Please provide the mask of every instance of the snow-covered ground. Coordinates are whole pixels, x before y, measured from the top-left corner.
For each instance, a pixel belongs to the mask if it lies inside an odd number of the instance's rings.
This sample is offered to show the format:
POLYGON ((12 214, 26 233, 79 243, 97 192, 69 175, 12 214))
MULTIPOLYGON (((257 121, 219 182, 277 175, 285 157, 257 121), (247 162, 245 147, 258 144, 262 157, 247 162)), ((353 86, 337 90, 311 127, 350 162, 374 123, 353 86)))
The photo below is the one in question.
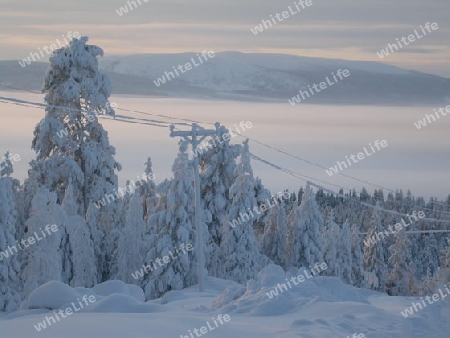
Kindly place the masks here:
POLYGON ((280 283, 285 283, 293 276, 313 276, 308 271, 300 270, 285 274, 279 266, 269 265, 260 274, 257 280, 248 282, 246 286, 224 280, 208 277, 206 281, 206 292, 199 293, 196 286, 180 291, 173 291, 154 301, 142 302, 143 296, 138 287, 126 285, 118 281, 110 281, 96 286, 92 289, 77 288, 76 290, 55 281, 42 286, 30 295, 30 301, 23 304, 22 308, 30 307, 35 309, 22 310, 0 318, 0 336, 21 338, 36 337, 65 337, 69 338, 96 337, 120 338, 125 337, 160 338, 173 337, 188 338, 205 336, 213 338, 243 337, 248 338, 293 338, 352 337, 355 333, 370 338, 386 338, 390 337, 409 338, 413 337, 444 338, 450 335, 450 304, 448 300, 437 302, 417 312, 410 318, 406 318, 400 313, 414 301, 419 302, 419 298, 401 297, 392 297, 364 289, 358 289, 343 283, 336 278, 317 275, 289 288, 272 299, 267 294, 280 283), (53 313, 55 309, 67 309, 73 301, 78 308, 77 296, 81 300, 83 295, 94 295, 97 300, 73 314, 38 332, 35 326, 53 313), (207 328, 206 334, 201 333, 202 326, 207 328), (231 318, 226 322, 223 318, 227 315, 231 318))

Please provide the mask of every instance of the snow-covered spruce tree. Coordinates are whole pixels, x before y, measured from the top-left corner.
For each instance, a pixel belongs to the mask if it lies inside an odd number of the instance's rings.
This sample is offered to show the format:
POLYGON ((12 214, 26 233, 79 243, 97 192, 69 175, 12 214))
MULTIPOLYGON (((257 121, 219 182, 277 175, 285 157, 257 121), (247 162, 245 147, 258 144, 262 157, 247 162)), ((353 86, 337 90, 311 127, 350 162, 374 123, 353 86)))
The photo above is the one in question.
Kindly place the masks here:
POLYGON ((304 191, 303 187, 300 187, 297 197, 297 201, 299 205, 301 204, 304 192, 304 191))
MULTIPOLYGON (((368 232, 371 221, 373 214, 372 209, 367 207, 362 207, 361 209, 361 205, 362 204, 358 203, 358 219, 354 222, 360 226, 360 231, 363 232, 368 232)), ((366 203, 371 204, 371 196, 370 196, 365 188, 362 188, 359 198, 359 202, 363 202, 366 203)))
POLYGON ((179 290, 194 285, 197 281, 197 261, 195 255, 195 250, 187 251, 184 255, 180 247, 191 245, 195 248, 198 244, 204 246, 204 243, 195 243, 195 197, 193 182, 193 170, 188 158, 187 149, 188 145, 186 141, 180 141, 179 153, 173 165, 174 178, 170 181, 164 183, 164 189, 163 196, 152 218, 158 233, 157 238, 154 242, 156 246, 152 260, 161 260, 166 256, 171 257, 170 253, 178 258, 174 259, 170 258, 169 263, 156 265, 155 261, 144 261, 147 266, 157 268, 145 275, 144 286, 147 299, 156 298, 171 290, 179 290))
POLYGON ((402 189, 395 191, 394 204, 394 208, 396 211, 404 213, 404 211, 406 211, 403 206, 404 202, 404 195, 402 189))
POLYGON ((255 183, 252 173, 248 142, 248 140, 243 144, 239 163, 235 172, 236 180, 230 189, 230 197, 232 202, 228 216, 223 225, 223 240, 220 247, 220 277, 224 279, 230 279, 240 283, 244 283, 249 280, 256 277, 257 273, 269 262, 268 258, 262 255, 260 251, 260 246, 254 233, 253 227, 254 217, 251 215, 257 215, 257 201, 255 197, 255 183), (233 227, 233 220, 240 219, 240 224, 233 227))
POLYGON ((322 188, 319 188, 315 194, 315 199, 319 207, 324 207, 328 205, 329 205, 329 200, 327 197, 326 192, 325 194, 322 188))
POLYGON ((323 245, 320 234, 324 225, 323 219, 320 212, 317 204, 315 200, 315 196, 308 184, 303 195, 301 205, 294 207, 287 220, 288 236, 288 254, 290 261, 290 265, 296 267, 305 267, 314 266, 314 264, 324 262, 323 245))
POLYGON ((361 205, 355 190, 353 190, 348 194, 348 198, 344 199, 341 212, 340 211, 340 216, 344 221, 347 220, 349 221, 349 224, 360 224, 359 221, 359 215, 361 211, 361 205))
POLYGON ((425 277, 418 283, 417 291, 417 295, 428 295, 434 293, 438 288, 439 282, 439 278, 438 274, 434 274, 434 276, 431 272, 431 269, 428 269, 428 270, 425 277))
POLYGON ((117 278, 129 284, 140 284, 141 281, 134 279, 131 275, 142 267, 143 261, 142 252, 143 236, 145 229, 145 223, 143 219, 142 197, 136 193, 132 196, 126 216, 126 221, 119 240, 118 246, 117 271, 118 269, 117 278))
POLYGON ((359 229, 355 223, 351 227, 351 240, 352 262, 352 277, 353 285, 360 288, 367 288, 367 284, 365 278, 364 263, 364 259, 363 252, 361 246, 361 238, 359 229))
POLYGON ((9 177, 13 172, 13 166, 10 158, 10 154, 8 150, 4 156, 4 160, 1 162, 0 173, 0 177, 9 177))
POLYGON ((367 191, 365 187, 363 187, 360 193, 360 200, 361 202, 370 203, 371 198, 369 193, 367 191))
MULTIPOLYGON (((240 145, 231 145, 227 137, 225 141, 219 144, 211 145, 204 151, 200 154, 201 177, 201 186, 202 198, 206 207, 213 215, 211 224, 209 224, 209 230, 216 245, 220 247, 221 239, 221 228, 224 216, 226 216, 231 204, 229 196, 229 190, 235 179, 234 173, 236 168, 236 159, 240 154, 240 145)), ((220 126, 218 137, 222 138, 229 132, 224 126, 220 126)))
POLYGON ((254 231, 256 236, 262 246, 263 237, 268 221, 268 217, 271 210, 266 210, 267 202, 271 200, 272 196, 269 190, 265 188, 261 180, 258 176, 255 180, 255 196, 259 210, 262 211, 260 215, 256 215, 255 220, 253 224, 254 231))
POLYGON ((421 237, 419 241, 420 247, 416 249, 417 258, 419 262, 415 264, 422 268, 419 273, 422 277, 425 275, 427 270, 430 269, 431 273, 434 274, 436 273, 439 267, 439 260, 440 254, 439 249, 438 242, 434 233, 429 233, 425 234, 421 234, 421 237))
POLYGON ((139 188, 139 192, 143 200, 143 204, 144 220, 147 222, 150 217, 154 212, 156 208, 158 202, 157 191, 156 185, 154 181, 154 176, 152 166, 152 161, 150 157, 146 160, 144 174, 146 178, 146 182, 139 188))
MULTIPOLYGON (((431 267, 424 265, 424 262, 428 261, 431 256, 431 253, 425 245, 425 240, 424 238, 426 234, 422 234, 410 234, 409 238, 411 243, 411 252, 413 259, 414 272, 417 279, 420 280, 429 273, 434 276, 434 270, 432 273, 431 267), (428 259, 423 259, 426 257, 428 259)), ((421 230, 425 230, 429 228, 427 223, 427 228, 420 227, 423 225, 423 222, 412 223, 412 226, 408 227, 408 231, 421 230)))
MULTIPOLYGON (((156 186, 156 192, 159 197, 154 212, 149 217, 146 224, 146 229, 143 236, 143 265, 149 265, 157 259, 157 245, 159 238, 159 234, 168 222, 166 219, 167 214, 166 212, 168 207, 167 203, 167 199, 172 181, 165 179, 163 182, 156 186)), ((151 276, 146 275, 142 281, 141 286, 145 290, 151 276)), ((150 296, 146 294, 146 295, 149 300, 150 296)))
POLYGON ((211 220, 207 224, 210 236, 210 240, 207 243, 206 265, 210 275, 217 277, 220 274, 218 270, 221 258, 217 255, 223 239, 222 236, 223 232, 222 228, 228 215, 231 204, 231 198, 229 194, 230 188, 235 180, 236 160, 240 153, 240 145, 230 145, 230 138, 225 136, 230 132, 223 125, 219 129, 218 137, 222 142, 214 145, 211 140, 209 146, 200 153, 201 187, 201 195, 205 210, 209 211, 211 215, 211 220))
POLYGON ((450 238, 447 238, 447 245, 442 251, 442 255, 440 261, 441 261, 441 265, 438 271, 437 276, 437 284, 438 282, 440 286, 447 284, 445 285, 450 285, 450 238))
MULTIPOLYGON (((169 187, 169 182, 166 180, 157 187, 154 181, 154 176, 150 156, 145 164, 145 170, 144 172, 148 180, 146 184, 144 184, 140 190, 143 204, 145 227, 143 234, 142 255, 145 263, 151 262, 156 259, 156 250, 159 231, 163 225, 161 221, 155 216, 156 210, 164 210, 166 203, 169 187), (159 224, 161 227, 157 228, 159 224), (164 192, 161 195, 160 192, 164 192)), ((145 288, 145 280, 140 284, 145 288)))
POLYGON ((97 274, 99 282, 103 279, 101 272, 109 269, 109 261, 102 259, 104 253, 102 252, 103 248, 102 242, 105 237, 104 230, 98 226, 99 222, 100 215, 97 208, 93 202, 91 202, 88 207, 85 218, 89 231, 94 248, 95 262, 97 269, 97 274))
POLYGON ((373 194, 373 198, 372 196, 373 203, 377 204, 377 203, 381 206, 379 207, 384 207, 385 200, 384 195, 384 193, 382 189, 377 190, 376 188, 373 194))
MULTIPOLYGON (((73 193, 79 215, 85 217, 90 203, 102 200, 106 194, 114 195, 117 188, 117 178, 116 171, 121 169, 120 165, 114 160, 115 150, 109 143, 107 133, 98 121, 97 114, 115 114, 108 102, 111 88, 109 79, 98 71, 98 57, 103 55, 102 49, 96 46, 86 44, 88 37, 70 40, 69 45, 56 50, 50 58, 50 65, 46 73, 43 88, 47 105, 45 118, 36 126, 32 146, 38 155, 31 163, 31 169, 26 185, 26 195, 32 198, 41 184, 56 194, 60 204, 70 181, 73 186, 73 193)), ((97 213, 97 225, 107 238, 119 224, 117 200, 90 211, 97 213)), ((101 246, 101 256, 97 258, 97 266, 100 270, 101 280, 107 280, 113 254, 112 249, 114 240, 109 238, 101 239, 93 237, 94 245, 101 246)), ((25 211, 29 212, 29 200, 25 211)))
MULTIPOLYGON (((16 205, 14 198, 14 183, 12 178, 8 177, 1 177, 0 180, 0 311, 12 311, 17 309, 21 300, 20 264, 19 259, 19 248, 16 241, 17 216, 16 205)), ((11 162, 7 163, 3 162, 2 168, 9 168, 9 170, 2 171, 2 175, 8 176, 13 172, 11 162)))
POLYGON ((337 252, 341 245, 340 246, 341 235, 339 226, 334 220, 334 212, 332 207, 327 215, 326 224, 322 229, 322 241, 324 248, 324 258, 327 263, 328 269, 324 272, 328 276, 332 276, 341 277, 341 263, 342 265, 341 256, 342 252, 337 252))
POLYGON ((72 186, 70 183, 63 201, 61 205, 65 212, 65 239, 63 239, 63 247, 65 250, 63 253, 63 272, 66 277, 63 281, 74 287, 91 287, 98 283, 98 272, 96 266, 94 247, 90 230, 84 218, 77 214, 77 205, 74 199, 72 186))
POLYGON ((352 267, 353 263, 352 254, 352 245, 351 240, 350 225, 347 219, 343 224, 341 234, 340 247, 338 247, 338 250, 341 254, 342 259, 341 262, 341 278, 343 282, 351 285, 355 285, 352 276, 352 267))
POLYGON ((36 233, 42 239, 24 249, 25 261, 26 266, 23 270, 21 278, 24 286, 23 295, 25 298, 35 289, 46 282, 54 280, 61 281, 63 273, 62 268, 63 261, 62 244, 62 238, 65 234, 64 224, 65 222, 65 212, 57 202, 57 197, 55 193, 49 192, 46 188, 41 188, 33 198, 30 214, 30 218, 26 222, 27 231, 26 236, 27 238, 32 236, 36 233), (53 232, 51 227, 46 228, 51 230, 47 232, 45 228, 46 225, 56 225, 57 231, 53 232), (44 239, 42 232, 47 235, 44 239))
MULTIPOLYGON (((129 189, 125 189, 125 190, 124 194, 122 198, 119 202, 120 206, 120 211, 121 221, 123 225, 124 223, 125 225, 127 212, 129 208, 129 204, 133 195, 134 195, 134 192, 129 189)), ((126 182, 126 187, 131 187, 130 181, 128 179, 126 182)))
MULTIPOLYGON (((13 172, 13 165, 11 161, 11 156, 9 151, 4 155, 4 159, 1 163, 0 175, 0 179, 5 178, 4 182, 8 182, 7 187, 8 192, 7 193, 13 200, 14 209, 15 213, 15 220, 14 231, 16 239, 22 239, 25 232, 24 204, 24 191, 19 180, 11 178, 9 177, 13 172)), ((19 254, 19 260, 20 262, 23 255, 19 254)))
POLYGON ((292 211, 300 205, 296 200, 292 198, 292 194, 288 189, 285 189, 283 192, 283 196, 291 196, 290 198, 282 198, 282 202, 284 206, 286 214, 289 215, 293 212, 292 211))
MULTIPOLYGON (((386 285, 386 276, 387 272, 383 242, 383 236, 379 235, 379 240, 375 240, 375 243, 371 243, 368 247, 366 244, 364 247, 364 266, 366 273, 366 275, 370 281, 370 288, 377 291, 384 292, 386 285)), ((367 234, 367 239, 373 238, 377 239, 377 234, 382 233, 384 234, 384 230, 382 226, 380 211, 374 208, 373 212, 368 235, 367 234)))
POLYGON ((395 234, 395 242, 389 248, 390 255, 389 259, 390 269, 388 276, 387 292, 391 295, 396 296, 405 296, 417 293, 416 292, 416 285, 413 274, 412 259, 410 251, 411 244, 404 229, 403 230, 395 234))
POLYGON ((267 219, 267 225, 263 236, 262 245, 262 250, 263 254, 270 258, 274 263, 280 266, 284 269, 287 269, 287 260, 286 243, 287 239, 286 214, 283 205, 278 204, 271 209, 267 219))

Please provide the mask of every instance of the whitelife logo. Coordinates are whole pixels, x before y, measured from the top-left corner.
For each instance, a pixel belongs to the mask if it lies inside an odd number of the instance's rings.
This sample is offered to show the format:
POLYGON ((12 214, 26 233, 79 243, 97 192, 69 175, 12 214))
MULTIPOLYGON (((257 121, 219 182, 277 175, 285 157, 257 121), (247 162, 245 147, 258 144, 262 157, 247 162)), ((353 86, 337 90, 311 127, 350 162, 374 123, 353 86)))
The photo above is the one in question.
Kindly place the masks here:
POLYGON ((291 279, 286 279, 287 285, 283 283, 278 283, 277 286, 265 294, 271 299, 277 296, 285 291, 292 288, 291 282, 296 286, 305 281, 314 277, 327 269, 328 269, 328 265, 324 262, 321 263, 315 263, 314 267, 310 266, 311 270, 310 270, 312 275, 308 274, 308 270, 304 269, 300 275, 291 277, 291 279))
POLYGON ((427 302, 426 304, 425 300, 427 301, 429 305, 431 305, 436 302, 444 300, 449 294, 450 296, 450 289, 446 286, 448 285, 444 285, 447 293, 443 293, 441 289, 436 290, 440 293, 436 293, 432 295, 434 296, 426 296, 424 301, 423 297, 420 297, 421 302, 415 303, 413 301, 412 306, 408 308, 401 312, 404 318, 407 318, 420 310, 421 310, 427 307, 427 302))
MULTIPOLYGON (((403 48, 403 45, 407 46, 408 44, 413 42, 416 41, 416 38, 419 39, 427 35, 426 31, 425 30, 421 25, 420 27, 424 35, 420 35, 417 31, 417 29, 414 30, 414 34, 410 34, 407 38, 403 37, 400 39, 401 41, 397 38, 396 37, 397 43, 398 44, 388 44, 386 48, 381 50, 380 52, 377 52, 377 54, 380 58, 384 58, 386 56, 391 55, 389 54, 399 50, 399 48, 403 48), (408 40, 409 42, 406 41, 408 40), (395 47, 395 51, 394 50, 395 47)), ((428 22, 424 25, 429 34, 432 30, 436 30, 439 28, 437 23, 435 21, 431 24, 428 22)))
POLYGON ((9 152, 7 152, 7 154, 3 156, 0 160, 0 173, 7 165, 7 161, 13 162, 17 162, 21 160, 21 158, 19 154, 9 154, 9 152))
POLYGON ((336 75, 332 71, 332 76, 335 82, 330 81, 328 75, 325 79, 327 82, 323 81, 318 84, 314 83, 312 86, 308 85, 309 92, 305 90, 306 91, 299 90, 299 94, 288 100, 292 107, 296 104, 300 103, 316 93, 318 93, 327 88, 339 82, 336 76, 338 76, 341 81, 345 78, 350 77, 350 71, 346 69, 343 70, 339 69, 336 75))
POLYGON ((228 142, 233 138, 252 128, 253 124, 249 121, 245 122, 246 121, 241 121, 238 127, 235 123, 235 130, 230 130, 226 133, 221 134, 219 135, 215 135, 212 139, 208 140, 204 140, 200 145, 196 147, 195 152, 191 150, 191 154, 195 157, 199 156, 206 151, 224 143, 224 142, 228 142))
POLYGON ((205 334, 216 329, 217 328, 219 328, 219 322, 221 326, 230 321, 231 321, 231 317, 227 314, 223 315, 223 319, 221 314, 219 314, 216 319, 213 317, 214 326, 212 326, 208 320, 206 323, 207 326, 203 326, 199 329, 196 328, 191 331, 191 330, 188 330, 189 334, 189 336, 185 335, 180 335, 180 338, 191 338, 200 337, 205 334), (195 332, 195 337, 194 335, 195 332))
MULTIPOLYGON (((116 13, 120 16, 122 16, 130 11, 131 11, 136 8, 143 5, 141 2, 141 0, 137 0, 135 1, 127 1, 127 3, 126 5, 121 7, 118 9, 116 9, 116 13), (137 3, 135 2, 137 1, 137 3), (139 6, 138 5, 139 3, 139 6)), ((149 2, 149 0, 142 0, 145 3, 149 2)))
MULTIPOLYGON (((357 163, 358 161, 359 160, 363 160, 366 156, 370 156, 374 154, 376 152, 374 148, 375 145, 375 147, 379 151, 383 148, 384 148, 388 146, 388 144, 386 140, 381 140, 383 141, 376 140, 373 147, 371 143, 369 143, 369 145, 372 151, 372 153, 369 152, 366 147, 363 148, 364 152, 359 152, 356 156, 358 159, 355 158, 355 155, 351 154, 349 160, 348 156, 345 156, 345 157, 349 167, 353 164, 350 159, 354 162, 353 163, 357 163)), ((337 164, 333 167, 328 168, 330 169, 325 169, 326 173, 330 176, 331 176, 338 173, 338 166, 341 171, 347 168, 347 164, 345 162, 341 162, 337 161, 337 164)))
MULTIPOLYGON (((84 128, 83 124, 78 120, 76 122, 72 123, 66 123, 67 115, 64 122, 67 126, 66 128, 59 130, 61 131, 56 132, 57 136, 61 139, 64 137, 68 137, 70 131, 74 132, 80 130, 84 128)), ((96 118, 96 116, 112 114, 110 113, 113 112, 115 108, 118 108, 118 104, 114 102, 111 103, 107 102, 104 107, 106 112, 105 114, 100 114, 97 112, 87 112, 86 117, 89 122, 90 123, 94 122, 96 118)))
MULTIPOLYGON (((294 2, 295 8, 296 6, 297 11, 294 11, 291 6, 288 6, 289 12, 284 10, 281 14, 279 13, 274 14, 279 23, 283 21, 288 18, 302 11, 300 10, 312 6, 312 0, 299 0, 298 3, 294 2)), ((272 22, 274 26, 278 23, 273 16, 274 15, 270 15, 270 19, 261 21, 262 23, 255 27, 250 29, 253 34, 256 35, 263 32, 265 28, 266 29, 272 27, 272 22)))
POLYGON ((26 239, 23 239, 19 242, 22 244, 17 244, 17 246, 8 246, 6 250, 4 251, 0 251, 0 260, 1 262, 4 258, 7 259, 11 254, 11 257, 14 253, 18 253, 18 250, 23 250, 23 248, 27 248, 31 245, 35 244, 35 243, 40 241, 58 230, 58 226, 55 224, 51 225, 47 224, 45 227, 45 232, 40 227, 40 233, 42 236, 41 238, 38 233, 34 232, 33 236, 31 236, 26 239), (14 250, 15 252, 12 251, 14 250))
POLYGON ((266 199, 266 203, 262 203, 261 205, 256 206, 252 209, 247 207, 248 212, 240 212, 238 217, 228 222, 231 227, 234 228, 237 226, 254 219, 258 219, 258 216, 266 212, 272 208, 280 204, 281 199, 289 200, 291 197, 290 192, 286 190, 285 192, 280 192, 275 196, 272 195, 270 199, 266 199), (273 203, 272 205, 271 200, 273 203))
POLYGON ((381 240, 381 236, 383 240, 391 234, 394 234, 406 228, 414 223, 413 218, 416 221, 418 221, 426 216, 424 212, 420 211, 418 212, 414 210, 411 215, 407 214, 408 219, 412 223, 406 223, 404 219, 402 217, 400 222, 396 223, 394 226, 394 230, 392 224, 388 227, 391 233, 389 234, 387 230, 386 231, 377 233, 370 238, 364 239, 363 241, 365 246, 368 247, 375 244, 376 242, 381 240), (411 219, 412 216, 413 219, 411 219))
POLYGON ((192 244, 187 244, 186 246, 183 242, 180 246, 180 250, 179 249, 175 249, 176 253, 178 256, 174 256, 174 255, 172 251, 168 251, 169 255, 167 255, 162 258, 157 258, 155 261, 157 262, 152 262, 152 266, 143 264, 142 269, 139 270, 134 273, 132 273, 132 277, 136 280, 137 280, 144 277, 145 273, 149 273, 154 271, 159 267, 155 265, 158 263, 160 268, 161 267, 162 267, 166 264, 170 263, 170 262, 175 260, 182 256, 182 254, 186 254, 191 251, 193 250, 193 248, 192 244), (181 249, 182 253, 180 253, 181 249))
POLYGON ((194 58, 193 57, 191 58, 192 64, 189 62, 187 62, 184 66, 179 64, 177 68, 174 66, 172 67, 175 73, 175 74, 171 71, 167 72, 166 70, 165 74, 161 77, 160 77, 153 81, 156 86, 159 87, 163 84, 165 84, 167 78, 167 81, 171 81, 173 79, 180 76, 180 75, 177 70, 178 69, 183 74, 187 72, 188 71, 193 69, 192 65, 193 63, 194 67, 196 67, 202 64, 207 61, 208 61, 208 57, 212 59, 216 56, 215 55, 214 51, 209 51, 208 53, 205 49, 205 51, 203 51, 201 55, 197 53, 198 59, 200 63, 196 63, 194 58), (204 61, 202 59, 203 57, 204 61), (171 76, 172 78, 169 77, 171 76))
POLYGON ((436 118, 440 120, 440 116, 439 114, 440 112, 442 116, 446 116, 448 112, 449 114, 450 112, 450 105, 448 105, 444 108, 445 107, 440 107, 438 110, 434 109, 434 113, 435 115, 436 116, 432 115, 425 114, 425 118, 424 118, 416 123, 414 123, 415 127, 419 130, 423 127, 424 127, 431 123, 436 121, 436 118))
MULTIPOLYGON (((47 328, 48 323, 48 327, 55 324, 61 320, 58 314, 64 319, 73 314, 81 310, 85 307, 78 297, 77 299, 78 303, 80 307, 78 308, 74 302, 71 303, 72 307, 68 307, 63 311, 61 308, 58 313, 54 310, 53 315, 46 316, 44 320, 36 325, 34 325, 35 329, 39 332, 47 328)), ((82 298, 82 300, 86 306, 96 302, 96 297, 92 295, 89 296, 85 295, 82 298)))

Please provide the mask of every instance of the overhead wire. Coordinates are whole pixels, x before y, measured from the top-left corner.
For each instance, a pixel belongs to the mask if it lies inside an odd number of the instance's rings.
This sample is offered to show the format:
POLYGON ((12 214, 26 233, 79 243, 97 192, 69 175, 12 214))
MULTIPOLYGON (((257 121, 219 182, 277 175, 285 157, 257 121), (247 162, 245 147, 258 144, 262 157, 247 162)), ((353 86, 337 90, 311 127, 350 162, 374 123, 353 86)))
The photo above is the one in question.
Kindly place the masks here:
MULTIPOLYGON (((292 176, 307 182, 303 177, 319 182, 340 188, 341 189, 351 190, 351 188, 346 187, 318 179, 308 175, 302 174, 290 169, 282 168, 251 153, 252 158, 292 176)), ((181 123, 171 122, 171 124, 182 126, 189 126, 186 122, 211 125, 215 123, 196 121, 198 120, 180 118, 161 114, 157 114, 118 107, 114 109, 134 113, 143 114, 151 116, 156 116, 174 121, 186 121, 181 123)), ((260 141, 237 133, 238 136, 248 139, 253 142, 305 163, 327 170, 327 168, 322 165, 293 154, 260 141)), ((131 123, 142 124, 167 128, 169 122, 165 121, 151 120, 137 118, 121 115, 115 115, 118 121, 131 123), (147 121, 146 123, 131 121, 126 121, 126 119, 147 121), (156 124, 154 123, 162 123, 167 125, 156 124)), ((10 100, 12 104, 23 105, 28 104, 32 106, 48 107, 49 105, 32 102, 16 99, 0 97, 0 102, 5 102, 5 100, 10 100)), ((377 184, 371 183, 343 173, 338 173, 338 174, 353 180, 373 186, 391 192, 396 192, 392 189, 390 189, 377 184)), ((1 86, 17 90, 25 91, 37 94, 38 92, 16 88, 17 87, 0 84, 1 86)), ((81 110, 71 108, 54 106, 50 106, 51 107, 79 111, 81 110)), ((438 210, 433 210, 434 211, 450 214, 449 212, 438 210)), ((434 200, 433 203, 445 206, 447 206, 434 200)), ((432 210, 433 209, 423 208, 424 209, 432 210)))

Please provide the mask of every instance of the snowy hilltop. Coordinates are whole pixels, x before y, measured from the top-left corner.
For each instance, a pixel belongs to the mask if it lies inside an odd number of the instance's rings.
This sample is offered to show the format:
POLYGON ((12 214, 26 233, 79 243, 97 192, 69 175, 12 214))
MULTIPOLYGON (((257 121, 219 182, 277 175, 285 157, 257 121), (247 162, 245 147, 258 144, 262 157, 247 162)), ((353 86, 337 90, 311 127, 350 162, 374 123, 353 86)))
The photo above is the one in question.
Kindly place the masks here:
MULTIPOLYGON (((333 83, 332 76, 337 70, 348 70, 351 75, 340 86, 332 85, 325 91, 308 99, 307 104, 354 104, 392 106, 417 106, 443 104, 450 99, 450 79, 408 70, 377 62, 340 60, 277 54, 268 54, 229 52, 201 51, 198 53, 160 54, 145 54, 122 56, 108 56, 101 60, 99 66, 110 78, 114 88, 113 94, 143 95, 154 97, 217 99, 248 101, 286 102, 302 90, 308 90, 307 86, 324 81, 328 77, 333 83)), ((34 63, 23 69, 16 61, 0 61, 0 74, 3 82, 10 83, 27 89, 40 90, 42 74, 47 67, 45 63, 34 63)))

